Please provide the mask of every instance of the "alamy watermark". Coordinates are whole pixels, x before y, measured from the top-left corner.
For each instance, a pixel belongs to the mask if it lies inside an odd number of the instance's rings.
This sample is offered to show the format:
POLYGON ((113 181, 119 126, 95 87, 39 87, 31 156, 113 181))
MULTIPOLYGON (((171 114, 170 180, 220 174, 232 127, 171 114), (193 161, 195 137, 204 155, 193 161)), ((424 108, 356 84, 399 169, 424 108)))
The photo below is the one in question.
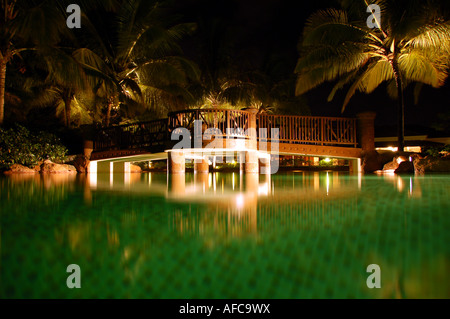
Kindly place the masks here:
POLYGON ((68 277, 66 281, 66 283, 67 287, 71 289, 76 288, 81 288, 81 270, 79 265, 75 264, 71 264, 67 267, 66 271, 67 273, 71 273, 68 277))
POLYGON ((381 26, 381 10, 379 6, 375 4, 372 4, 367 7, 367 12, 372 14, 367 18, 367 26, 371 29, 376 28, 380 28, 381 26))
POLYGON ((81 28, 81 9, 79 5, 75 4, 71 4, 67 7, 66 12, 70 14, 66 20, 66 24, 69 29, 80 28, 81 28))
POLYGON ((379 265, 375 264, 371 264, 367 266, 366 271, 366 272, 371 273, 368 277, 366 281, 366 283, 367 287, 371 289, 376 288, 381 288, 381 270, 379 265))

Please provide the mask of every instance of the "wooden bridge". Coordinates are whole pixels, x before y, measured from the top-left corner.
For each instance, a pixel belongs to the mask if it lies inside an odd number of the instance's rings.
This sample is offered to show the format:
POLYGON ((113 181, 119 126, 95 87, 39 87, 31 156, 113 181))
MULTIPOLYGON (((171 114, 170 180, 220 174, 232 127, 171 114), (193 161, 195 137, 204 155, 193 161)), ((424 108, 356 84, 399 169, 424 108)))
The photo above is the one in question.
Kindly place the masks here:
POLYGON ((195 170, 199 172, 207 172, 211 158, 218 159, 233 156, 243 163, 243 169, 249 173, 256 173, 265 168, 267 172, 273 163, 274 156, 283 155, 325 156, 350 159, 351 167, 358 172, 360 163, 361 149, 357 140, 357 118, 301 116, 258 114, 256 110, 204 109, 171 112, 167 118, 151 121, 102 128, 96 136, 91 157, 91 171, 123 171, 128 171, 127 163, 139 161, 159 159, 168 159, 168 173, 182 173, 185 169, 185 159, 195 159, 195 170))

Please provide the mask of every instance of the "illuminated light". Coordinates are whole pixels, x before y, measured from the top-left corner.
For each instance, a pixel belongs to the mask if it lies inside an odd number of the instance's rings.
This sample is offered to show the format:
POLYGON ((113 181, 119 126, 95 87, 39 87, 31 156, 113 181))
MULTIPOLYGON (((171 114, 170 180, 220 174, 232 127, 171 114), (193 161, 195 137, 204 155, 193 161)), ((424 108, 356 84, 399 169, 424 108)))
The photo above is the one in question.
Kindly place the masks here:
POLYGON ((397 158, 397 163, 399 164, 403 162, 404 160, 400 157, 397 158))
POLYGON ((407 152, 411 152, 420 153, 422 152, 422 150, 420 146, 408 146, 410 147, 405 147, 405 151, 407 152))
POLYGON ((90 172, 88 176, 89 178, 89 184, 90 188, 95 189, 97 188, 97 173, 95 172, 90 172))
POLYGON ((329 181, 329 174, 327 171, 326 176, 326 186, 327 196, 329 192, 330 179, 329 181))
POLYGON ((381 151, 390 151, 395 152, 399 149, 397 147, 389 146, 387 147, 378 147, 374 150, 381 151))
POLYGON ((401 177, 398 177, 397 180, 397 187, 400 192, 402 192, 404 187, 403 181, 401 177))
POLYGON ((331 159, 330 158, 326 158, 323 160, 327 163, 330 163, 331 161, 331 159))
POLYGON ((245 200, 244 201, 244 196, 241 194, 239 194, 236 199, 236 204, 238 209, 240 209, 244 208, 245 200))
POLYGON ((412 158, 413 157, 409 156, 409 161, 412 162, 412 158))
POLYGON ((129 172, 125 172, 124 175, 124 185, 128 187, 131 185, 131 173, 129 172))
POLYGON ((358 175, 358 189, 361 190, 362 186, 362 175, 360 172, 358 175))
POLYGON ((267 182, 263 184, 258 186, 258 195, 261 196, 261 195, 268 196, 269 192, 270 185, 267 182))
POLYGON ((314 172, 314 176, 313 180, 314 184, 314 190, 316 190, 316 191, 320 189, 320 181, 319 172, 314 172))

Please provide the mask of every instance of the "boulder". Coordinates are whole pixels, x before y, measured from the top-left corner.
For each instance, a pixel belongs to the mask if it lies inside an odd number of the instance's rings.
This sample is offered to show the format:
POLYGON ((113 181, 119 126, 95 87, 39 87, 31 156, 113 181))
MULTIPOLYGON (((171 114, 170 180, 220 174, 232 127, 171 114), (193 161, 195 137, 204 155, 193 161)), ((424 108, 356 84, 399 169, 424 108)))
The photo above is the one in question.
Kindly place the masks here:
POLYGON ((33 167, 33 170, 38 173, 39 173, 41 169, 41 165, 43 164, 43 161, 39 161, 38 164, 33 167))
POLYGON ((85 155, 77 155, 72 162, 78 173, 84 173, 88 172, 88 169, 90 161, 85 155))
POLYGON ((417 174, 423 174, 429 172, 450 172, 450 159, 446 158, 440 158, 428 156, 422 159, 418 158, 414 160, 414 166, 416 175, 417 174))
POLYGON ((377 151, 373 150, 374 151, 363 152, 362 155, 362 162, 361 167, 363 172, 366 173, 371 173, 375 171, 380 170, 383 168, 380 155, 377 151))
POLYGON ((385 164, 383 167, 383 170, 396 170, 399 166, 399 165, 396 159, 394 157, 394 160, 385 164))
POLYGON ((76 168, 72 165, 64 164, 60 164, 54 163, 49 160, 45 160, 41 166, 41 168, 40 172, 43 173, 75 173, 77 172, 76 168))
POLYGON ((399 164, 397 169, 394 171, 396 174, 413 173, 414 173, 415 169, 414 170, 414 165, 412 162, 406 161, 404 161, 399 164))
POLYGON ((10 167, 11 168, 3 173, 8 175, 11 174, 17 174, 15 173, 24 174, 33 174, 37 173, 35 170, 25 166, 18 164, 14 164, 10 167))
POLYGON ((399 167, 400 163, 409 161, 409 158, 406 156, 403 155, 399 156, 395 156, 392 161, 387 163, 383 166, 383 170, 395 170, 399 167))
POLYGON ((141 173, 142 171, 141 167, 139 166, 134 164, 130 164, 130 172, 133 173, 141 173))

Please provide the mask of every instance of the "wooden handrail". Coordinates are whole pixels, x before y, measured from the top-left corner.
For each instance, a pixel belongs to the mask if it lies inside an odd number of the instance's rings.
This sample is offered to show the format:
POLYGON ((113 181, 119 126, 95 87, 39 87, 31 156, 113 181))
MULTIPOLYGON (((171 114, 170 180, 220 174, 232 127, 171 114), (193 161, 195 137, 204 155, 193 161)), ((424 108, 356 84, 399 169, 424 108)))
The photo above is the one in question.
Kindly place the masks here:
MULTIPOLYGON (((252 125, 250 121, 252 113, 245 110, 223 109, 194 109, 168 113, 168 118, 157 120, 120 125, 103 128, 98 132, 93 148, 98 151, 103 150, 143 148, 150 148, 156 145, 161 146, 170 141, 172 132, 178 128, 183 127, 194 133, 194 121, 199 120, 203 121, 202 135, 206 128, 219 129, 224 136, 228 136, 229 129, 233 130, 233 137, 240 137, 249 138, 247 129, 252 125)), ((264 113, 256 115, 256 123, 257 139, 268 142, 276 140, 281 143, 306 144, 329 146, 350 146, 357 147, 356 132, 356 119, 352 118, 305 116, 273 115, 264 113), (279 129, 279 135, 275 137, 273 129, 279 129), (267 129, 266 134, 260 129, 267 129)))

